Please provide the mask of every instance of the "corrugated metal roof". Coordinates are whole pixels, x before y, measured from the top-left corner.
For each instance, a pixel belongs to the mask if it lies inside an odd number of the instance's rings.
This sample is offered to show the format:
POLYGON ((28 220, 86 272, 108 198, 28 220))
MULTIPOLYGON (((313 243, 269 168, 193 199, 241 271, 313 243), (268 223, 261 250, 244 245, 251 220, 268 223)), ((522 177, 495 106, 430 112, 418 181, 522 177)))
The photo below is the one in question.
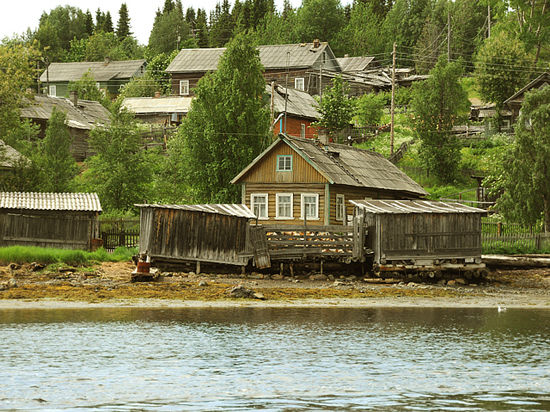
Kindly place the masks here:
POLYGON ((0 139, 0 168, 11 168, 15 166, 17 162, 26 159, 25 157, 12 147, 8 145, 6 145, 4 141, 0 139))
POLYGON ((27 192, 0 192, 0 209, 16 209, 39 210, 77 211, 85 211, 102 212, 101 205, 97 193, 49 193, 27 192))
POLYGON ((444 213, 448 214, 465 213, 476 213, 487 214, 485 210, 468 206, 458 203, 452 203, 436 201, 418 200, 350 200, 350 203, 361 208, 367 213, 382 214, 399 214, 422 213, 444 213))
POLYGON ((136 204, 135 206, 142 208, 157 208, 192 211, 226 215, 231 216, 249 218, 254 218, 256 217, 250 209, 245 204, 208 204, 186 205, 172 205, 150 204, 136 204))
MULTIPOLYGON (((323 67, 329 70, 332 69, 339 71, 340 69, 330 48, 326 42, 321 42, 318 47, 314 47, 313 43, 290 44, 280 45, 266 45, 258 46, 259 54, 261 62, 266 70, 273 69, 302 68, 315 67, 319 59, 323 56, 323 52, 326 51, 326 59, 323 67)), ((202 49, 182 49, 166 69, 166 72, 172 73, 199 72, 213 71, 217 69, 218 62, 226 48, 204 48, 202 49)))
POLYGON ((346 145, 331 143, 322 145, 317 139, 306 139, 294 137, 284 137, 290 145, 295 147, 315 165, 321 173, 337 184, 407 192, 412 194, 424 196, 428 194, 424 189, 388 160, 380 154, 346 145))
POLYGON ((545 72, 530 82, 510 97, 504 101, 504 104, 508 104, 519 98, 521 96, 526 92, 536 87, 538 88, 542 87, 546 84, 550 83, 550 73, 545 72))
POLYGON ((44 71, 40 77, 40 81, 44 83, 49 82, 63 82, 76 81, 82 78, 82 77, 88 70, 95 81, 122 80, 129 79, 142 72, 145 64, 145 59, 138 60, 116 61, 86 62, 51 63, 48 68, 44 71))
POLYGON ((354 72, 361 71, 365 70, 370 63, 375 59, 371 56, 360 56, 356 57, 350 57, 336 58, 343 72, 354 72))
MULTIPOLYGON (((274 105, 274 109, 275 113, 283 113, 285 110, 285 95, 288 90, 288 98, 286 110, 288 114, 289 114, 314 120, 320 119, 320 114, 317 109, 318 105, 317 101, 312 96, 306 92, 290 88, 287 89, 281 86, 275 86, 274 105)), ((266 84, 266 93, 271 97, 271 86, 266 84)))
POLYGON ((190 109, 193 97, 162 97, 158 98, 148 97, 134 97, 130 98, 125 98, 121 106, 134 113, 139 114, 166 113, 188 113, 190 109))
POLYGON ((66 124, 70 127, 80 129, 89 130, 98 125, 108 125, 110 122, 110 113, 98 101, 78 100, 76 108, 68 98, 64 98, 41 95, 35 95, 34 100, 21 109, 21 117, 32 119, 50 120, 54 107, 66 114, 66 124))

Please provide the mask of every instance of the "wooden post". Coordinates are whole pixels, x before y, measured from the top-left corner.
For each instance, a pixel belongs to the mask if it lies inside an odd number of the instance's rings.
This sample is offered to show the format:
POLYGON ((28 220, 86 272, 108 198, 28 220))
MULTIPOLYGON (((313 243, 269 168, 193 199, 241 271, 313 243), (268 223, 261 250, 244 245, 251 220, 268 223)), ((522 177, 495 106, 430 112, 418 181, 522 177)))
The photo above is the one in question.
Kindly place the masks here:
POLYGON ((451 60, 451 50, 450 46, 451 32, 451 28, 450 11, 449 4, 447 4, 448 10, 447 26, 448 30, 447 39, 447 46, 448 62, 452 61, 451 60))
POLYGON ((391 114, 390 135, 390 155, 393 155, 394 151, 394 123, 395 101, 395 74, 396 48, 396 44, 394 41, 393 45, 393 49, 392 56, 393 54, 392 75, 392 84, 391 107, 391 114))
POLYGON ((321 259, 320 262, 320 274, 323 274, 323 259, 321 259))
POLYGON ((283 276, 284 274, 284 264, 282 261, 280 264, 280 275, 283 276))
POLYGON ((289 267, 291 276, 293 277, 294 275, 293 263, 290 263, 289 267))
POLYGON ((502 233, 502 222, 498 222, 497 225, 497 236, 499 236, 500 237, 502 233))
POLYGON ((197 275, 200 274, 201 267, 200 263, 201 262, 197 260, 196 263, 196 273, 197 275))

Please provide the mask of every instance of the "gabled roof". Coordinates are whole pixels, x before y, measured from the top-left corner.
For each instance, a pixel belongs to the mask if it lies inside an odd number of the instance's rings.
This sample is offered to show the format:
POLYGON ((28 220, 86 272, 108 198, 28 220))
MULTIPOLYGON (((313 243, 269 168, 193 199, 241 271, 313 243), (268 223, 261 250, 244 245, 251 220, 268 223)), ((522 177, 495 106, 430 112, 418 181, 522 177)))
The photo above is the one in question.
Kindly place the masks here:
POLYGON ((336 58, 343 72, 355 72, 362 71, 366 70, 370 63, 372 63, 375 57, 367 56, 359 56, 357 57, 348 57, 336 58))
POLYGON ((252 211, 244 204, 207 204, 185 205, 176 205, 154 204, 136 204, 135 206, 142 208, 155 208, 190 211, 195 212, 200 212, 230 216, 248 218, 254 218, 256 217, 252 211))
POLYGON ((427 213, 449 214, 466 213, 472 213, 487 214, 486 210, 481 209, 468 206, 458 203, 452 203, 436 201, 418 200, 350 200, 350 203, 362 209, 367 213, 380 214, 398 214, 427 213))
POLYGON ((21 118, 49 120, 52 114, 54 107, 66 114, 66 123, 68 127, 79 129, 88 130, 101 125, 108 125, 110 122, 110 113, 99 102, 79 99, 75 108, 70 99, 43 95, 35 95, 33 100, 26 106, 21 109, 21 118))
MULTIPOLYGON (((317 109, 318 105, 317 101, 309 94, 307 92, 298 90, 291 88, 286 88, 279 85, 275 85, 275 90, 273 102, 274 104, 274 111, 276 114, 285 112, 285 98, 288 93, 288 99, 286 99, 286 110, 287 114, 302 118, 313 120, 319 119, 320 115, 317 109)), ((266 93, 271 97, 271 85, 266 85, 266 93)))
POLYGON ((545 72, 529 83, 509 98, 503 102, 504 104, 508 104, 515 101, 528 91, 534 88, 538 88, 542 87, 546 84, 550 84, 550 73, 545 72))
POLYGON ((237 183, 258 162, 279 144, 286 144, 292 148, 332 184, 337 184, 369 188, 404 192, 418 196, 424 196, 428 193, 419 185, 388 160, 378 153, 349 146, 335 143, 323 144, 315 139, 307 139, 280 135, 276 141, 233 179, 230 183, 237 183))
POLYGON ((0 209, 16 209, 39 210, 76 211, 85 211, 100 212, 102 211, 99 199, 97 193, 50 193, 28 192, 0 192, 0 209))
POLYGON ((4 141, 0 139, 0 168, 4 169, 8 168, 12 168, 20 161, 26 159, 24 156, 12 147, 8 145, 6 145, 4 141))
MULTIPOLYGON (((275 69, 286 69, 287 67, 291 69, 317 67, 322 60, 323 52, 326 52, 326 58, 323 64, 326 68, 340 71, 340 68, 332 51, 327 42, 321 42, 317 47, 312 43, 291 44, 279 45, 266 45, 258 46, 259 54, 261 62, 266 70, 275 69)), ((169 73, 181 73, 204 72, 216 70, 220 58, 224 52, 226 48, 204 48, 202 49, 182 49, 170 64, 165 71, 169 73)))
POLYGON ((160 114, 183 113, 188 113, 190 109, 193 97, 161 97, 157 98, 149 97, 133 97, 124 99, 121 106, 134 113, 139 114, 160 114))
POLYGON ((94 81, 123 80, 127 80, 143 72, 145 64, 144 58, 138 60, 115 61, 87 62, 51 63, 48 68, 44 71, 40 77, 40 81, 44 83, 49 82, 66 82, 79 80, 89 69, 94 81))

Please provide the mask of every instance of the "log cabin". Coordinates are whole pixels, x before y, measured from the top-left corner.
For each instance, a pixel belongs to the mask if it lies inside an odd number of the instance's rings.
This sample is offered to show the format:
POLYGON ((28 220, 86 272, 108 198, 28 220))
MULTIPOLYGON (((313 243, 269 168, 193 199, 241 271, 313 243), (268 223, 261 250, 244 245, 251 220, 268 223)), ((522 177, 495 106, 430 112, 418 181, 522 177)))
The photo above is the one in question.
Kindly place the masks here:
POLYGON ((276 140, 233 179, 230 183, 242 185, 242 203, 249 206, 262 224, 345 225, 354 212, 350 200, 371 199, 417 199, 428 195, 425 190, 388 160, 378 153, 345 145, 332 143, 324 144, 315 139, 306 139, 280 134, 276 140))

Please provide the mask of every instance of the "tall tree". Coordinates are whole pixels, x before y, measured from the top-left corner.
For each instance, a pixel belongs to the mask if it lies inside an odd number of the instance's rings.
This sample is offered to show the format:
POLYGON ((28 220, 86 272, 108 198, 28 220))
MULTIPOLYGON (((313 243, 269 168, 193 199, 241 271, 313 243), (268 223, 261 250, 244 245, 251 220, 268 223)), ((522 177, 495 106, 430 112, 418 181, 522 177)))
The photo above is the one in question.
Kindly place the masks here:
POLYGON ((66 116, 64 113, 54 109, 48 123, 44 139, 40 142, 38 152, 35 158, 35 161, 40 171, 40 190, 46 192, 66 192, 71 191, 71 183, 79 170, 74 159, 71 154, 70 149, 72 138, 66 125, 65 126, 66 116))
MULTIPOLYGON (((339 0, 304 0, 297 12, 296 30, 301 42, 311 42, 315 39, 331 42, 336 38, 337 34, 345 25, 345 18, 343 8, 339 0)), ((335 50, 336 54, 341 50, 335 50)))
POLYGON ((458 142, 451 132, 453 127, 468 111, 470 105, 467 96, 459 80, 463 72, 460 62, 448 63, 443 55, 430 73, 430 78, 421 83, 417 83, 413 85, 411 108, 414 114, 413 121, 415 136, 421 141, 420 154, 429 172, 435 176, 442 182, 448 183, 453 181, 457 175, 460 154, 458 142))
POLYGON ((85 16, 85 30, 88 36, 91 36, 94 32, 95 28, 93 20, 93 17, 90 11, 91 10, 87 10, 85 16))
POLYGON ((550 2, 547 0, 511 0, 509 3, 510 10, 513 13, 519 27, 519 34, 526 46, 528 51, 535 51, 534 65, 536 65, 540 57, 542 48, 546 48, 546 52, 550 52, 550 2))
POLYGON ((339 76, 332 80, 332 84, 330 88, 326 89, 322 95, 322 99, 319 105, 319 111, 321 118, 318 123, 323 128, 327 130, 329 134, 336 138, 337 132, 349 126, 352 120, 355 109, 354 100, 348 97, 349 92, 349 88, 346 82, 339 76))
POLYGON ((372 6, 368 3, 359 1, 354 3, 350 13, 350 18, 347 24, 339 33, 337 41, 338 47, 347 53, 354 56, 365 55, 379 55, 384 52, 385 42, 381 33, 382 20, 377 13, 373 11, 372 6))
POLYGON ((119 10, 119 16, 116 33, 118 39, 120 40, 124 39, 132 34, 130 30, 130 20, 128 10, 126 3, 122 3, 122 4, 119 10))
POLYGON ((234 29, 234 22, 231 14, 229 0, 223 0, 221 4, 220 3, 216 4, 214 11, 211 15, 210 26, 210 45, 213 47, 221 47, 225 46, 232 36, 234 29))
POLYGON ((209 31, 207 21, 207 15, 205 9, 197 9, 197 13, 195 31, 195 39, 198 47, 205 48, 209 46, 209 31))
MULTIPOLYGON (((382 30, 383 36, 386 40, 386 51, 391 51, 393 43, 395 42, 399 51, 409 51, 413 49, 417 42, 421 34, 424 23, 431 9, 431 0, 396 0, 391 9, 387 14, 382 26, 382 30)), ((411 65, 411 61, 405 61, 404 65, 411 65)))
POLYGON ((110 33, 114 32, 114 28, 112 19, 111 15, 109 11, 107 11, 104 17, 103 23, 103 27, 102 28, 105 33, 110 33))
POLYGON ((526 94, 520 117, 516 125, 516 140, 508 155, 503 159, 499 159, 502 167, 497 175, 492 177, 492 183, 499 182, 502 195, 497 202, 498 210, 502 212, 506 218, 526 224, 534 224, 542 218, 545 232, 550 232, 550 187, 548 183, 550 179, 550 120, 550 87, 546 86, 541 89, 526 94))
POLYGON ((170 2, 172 5, 167 7, 165 3, 165 11, 161 12, 157 12, 153 26, 150 34, 148 47, 152 55, 163 53, 170 53, 174 50, 184 47, 193 47, 195 44, 194 40, 190 35, 189 27, 185 20, 181 6, 181 1, 174 4, 170 2))
POLYGON ((249 37, 241 34, 230 42, 218 65, 217 71, 202 78, 195 90, 196 98, 193 102, 192 109, 184 120, 177 135, 169 149, 170 159, 175 175, 171 178, 188 186, 195 202, 235 202, 239 199, 240 189, 230 184, 230 180, 234 177, 265 148, 268 142, 270 123, 268 109, 261 97, 265 88, 265 81, 262 74, 263 70, 257 50, 249 37))

